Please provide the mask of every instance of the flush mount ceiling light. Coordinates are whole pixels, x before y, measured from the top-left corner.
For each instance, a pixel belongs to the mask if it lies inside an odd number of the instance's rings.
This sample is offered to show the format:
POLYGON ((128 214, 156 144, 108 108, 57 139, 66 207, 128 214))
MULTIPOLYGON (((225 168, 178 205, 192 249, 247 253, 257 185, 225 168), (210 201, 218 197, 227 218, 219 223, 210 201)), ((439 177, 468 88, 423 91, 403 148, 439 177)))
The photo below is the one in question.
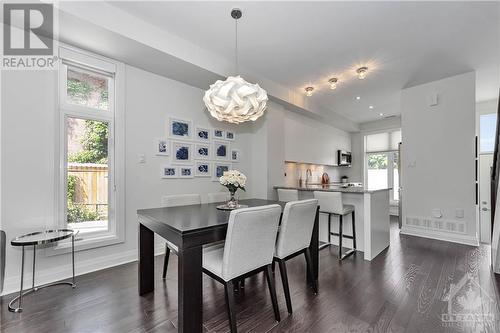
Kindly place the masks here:
POLYGON ((355 98, 356 100, 360 100, 362 98, 360 96, 356 96, 355 98))
POLYGON ((383 113, 379 113, 379 116, 384 116, 384 114, 383 113))
POLYGON ((356 70, 357 76, 358 74, 358 79, 362 80, 365 79, 368 71, 368 67, 364 67, 366 66, 362 67, 361 67, 356 70))
POLYGON ((373 109, 375 107, 371 105, 370 104, 369 109, 373 109))
POLYGON ((314 88, 315 87, 310 86, 305 88, 306 96, 308 96, 308 97, 312 96, 314 88))
POLYGON ((330 85, 330 90, 331 88, 333 90, 337 88, 337 84, 338 80, 337 78, 332 78, 328 80, 328 81, 330 85))
MULTIPOLYGON (((237 124, 249 121, 254 121, 263 115, 268 99, 267 92, 258 85, 249 83, 237 74, 236 76, 229 76, 225 81, 217 80, 205 93, 203 100, 207 109, 213 117, 220 121, 224 121, 237 124)), ((242 11, 234 8, 231 12, 231 16, 235 21, 235 63, 236 73, 238 73, 238 36, 237 25, 238 19, 242 17, 242 11)))

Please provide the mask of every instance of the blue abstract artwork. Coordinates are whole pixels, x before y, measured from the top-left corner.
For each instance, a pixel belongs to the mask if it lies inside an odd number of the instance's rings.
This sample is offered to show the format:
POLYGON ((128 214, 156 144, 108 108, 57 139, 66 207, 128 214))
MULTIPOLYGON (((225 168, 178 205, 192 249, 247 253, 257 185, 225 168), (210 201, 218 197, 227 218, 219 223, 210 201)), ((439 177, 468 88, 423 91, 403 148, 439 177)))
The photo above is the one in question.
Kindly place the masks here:
POLYGON ((179 147, 176 152, 176 159, 179 160, 189 160, 189 148, 187 147, 179 147))
POLYGON ((191 176, 192 173, 191 168, 181 168, 181 175, 184 176, 191 176))
POLYGON ((164 168, 164 176, 175 176, 176 172, 176 168, 164 168))
POLYGON ((198 130, 197 134, 199 139, 208 140, 209 138, 209 134, 208 130, 198 130))
POLYGON ((172 120, 171 125, 172 134, 176 136, 189 136, 189 123, 185 122, 177 121, 173 121, 172 120))
POLYGON ((209 154, 209 149, 206 147, 202 147, 198 149, 198 154, 201 156, 208 156, 209 154))
POLYGON ((198 171, 201 173, 208 173, 209 169, 208 164, 201 164, 199 165, 198 166, 198 171))
POLYGON ((219 145, 217 148, 217 149, 216 153, 218 157, 226 157, 227 155, 227 149, 226 145, 219 145))
POLYGON ((216 168, 216 177, 222 177, 224 173, 225 172, 229 170, 229 167, 225 165, 217 165, 216 168))
POLYGON ((234 138, 234 133, 232 132, 226 132, 226 138, 230 140, 233 140, 234 138))
POLYGON ((223 138, 223 131, 221 130, 214 130, 214 136, 219 138, 223 138))

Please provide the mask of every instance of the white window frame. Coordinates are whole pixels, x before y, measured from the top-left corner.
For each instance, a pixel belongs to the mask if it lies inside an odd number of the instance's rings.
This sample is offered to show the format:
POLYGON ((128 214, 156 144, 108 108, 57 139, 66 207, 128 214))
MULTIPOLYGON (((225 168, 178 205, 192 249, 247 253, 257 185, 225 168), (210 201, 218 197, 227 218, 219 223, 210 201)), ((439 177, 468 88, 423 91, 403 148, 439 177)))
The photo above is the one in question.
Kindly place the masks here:
MULTIPOLYGON (((63 228, 67 227, 66 216, 67 197, 66 192, 67 164, 67 136, 66 121, 68 117, 103 121, 109 123, 108 160, 108 177, 109 181, 108 196, 108 230, 100 232, 94 232, 79 234, 75 246, 75 251, 84 250, 121 243, 125 241, 125 195, 124 180, 125 162, 124 135, 125 131, 124 114, 125 85, 124 80, 124 64, 68 45, 61 45, 59 49, 59 83, 58 87, 59 101, 59 106, 56 113, 57 122, 59 129, 56 142, 57 175, 56 180, 56 210, 58 214, 59 226, 63 228), (93 75, 99 75, 113 78, 108 84, 108 110, 104 110, 67 103, 67 95, 66 78, 68 66, 74 67, 80 70, 89 72, 93 75)), ((65 253, 71 251, 69 242, 64 242, 53 248, 53 254, 65 253)))
POLYGON ((476 128, 477 136, 477 141, 478 139, 477 145, 478 155, 485 155, 492 154, 495 152, 493 151, 481 151, 481 136, 482 138, 480 123, 481 116, 485 116, 495 114, 497 113, 490 110, 484 110, 476 113, 476 122, 477 130, 476 128))
MULTIPOLYGON (((390 202, 399 204, 399 198, 394 200, 394 164, 394 153, 398 153, 398 150, 394 150, 392 149, 388 150, 374 151, 366 152, 367 142, 367 137, 368 135, 384 133, 389 133, 389 140, 391 140, 391 133, 394 132, 401 131, 401 127, 395 127, 382 130, 365 132, 363 134, 363 140, 364 162, 364 184, 368 185, 368 156, 371 155, 384 154, 388 155, 388 165, 387 169, 388 175, 388 187, 391 188, 390 193, 390 202)), ((401 159, 401 155, 397 158, 401 159)), ((401 163, 401 160, 398 162, 401 163)))

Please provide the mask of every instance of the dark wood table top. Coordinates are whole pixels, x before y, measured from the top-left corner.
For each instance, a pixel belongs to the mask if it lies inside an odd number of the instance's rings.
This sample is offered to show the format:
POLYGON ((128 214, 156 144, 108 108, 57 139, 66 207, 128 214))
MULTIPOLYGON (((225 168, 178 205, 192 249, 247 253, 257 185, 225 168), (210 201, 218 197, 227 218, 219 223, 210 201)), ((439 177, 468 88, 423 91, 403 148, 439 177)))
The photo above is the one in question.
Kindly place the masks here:
MULTIPOLYGON (((226 229, 229 218, 230 211, 219 210, 215 207, 222 203, 211 203, 209 204, 201 204, 171 207, 166 207, 146 209, 142 209, 137 211, 139 222, 145 225, 152 230, 177 245, 180 243, 180 239, 183 239, 211 231, 215 229, 226 229)), ((278 201, 261 199, 248 199, 244 200, 240 200, 240 204, 247 205, 250 207, 254 207, 273 204, 279 204, 283 209, 286 203, 278 201)))

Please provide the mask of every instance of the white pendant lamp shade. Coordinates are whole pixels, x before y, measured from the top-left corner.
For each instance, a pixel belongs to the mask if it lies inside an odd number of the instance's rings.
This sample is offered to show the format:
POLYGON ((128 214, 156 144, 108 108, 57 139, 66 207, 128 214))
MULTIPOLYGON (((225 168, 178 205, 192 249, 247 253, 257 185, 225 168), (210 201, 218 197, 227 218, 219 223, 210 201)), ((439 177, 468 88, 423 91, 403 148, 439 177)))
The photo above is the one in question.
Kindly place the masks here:
POLYGON ((208 110, 213 117, 220 121, 225 121, 237 124, 249 121, 254 121, 260 117, 264 113, 268 99, 267 92, 257 84, 252 84, 247 82, 239 76, 230 76, 225 81, 219 80, 214 83, 210 87, 205 93, 203 100, 208 110))

